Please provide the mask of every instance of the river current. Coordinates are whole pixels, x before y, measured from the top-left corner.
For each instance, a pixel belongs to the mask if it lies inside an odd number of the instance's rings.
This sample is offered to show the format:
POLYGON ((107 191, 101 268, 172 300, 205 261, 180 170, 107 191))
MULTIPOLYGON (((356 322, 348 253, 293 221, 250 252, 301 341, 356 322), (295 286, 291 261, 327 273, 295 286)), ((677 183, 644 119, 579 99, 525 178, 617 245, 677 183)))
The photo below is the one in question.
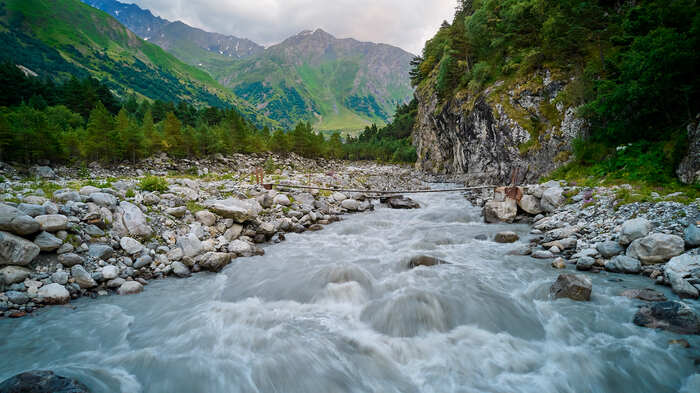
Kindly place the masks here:
MULTIPOLYGON (((375 212, 352 215, 320 232, 288 235, 286 242, 267 247, 265 256, 236 260, 220 274, 199 274, 184 280, 171 279, 151 282, 140 295, 76 300, 69 306, 51 307, 19 320, 0 320, 0 381, 25 370, 46 369, 80 380, 94 392, 261 392, 265 393, 416 392, 700 392, 700 339, 634 326, 632 320, 640 301, 618 296, 624 289, 654 286, 648 278, 605 273, 589 274, 593 282, 592 302, 548 299, 549 288, 560 272, 551 268, 548 262, 506 254, 526 241, 529 228, 524 225, 483 225, 479 209, 472 208, 460 194, 431 194, 414 197, 424 206, 420 210, 402 211, 379 207, 375 212), (515 230, 522 242, 508 245, 474 239, 479 234, 493 235, 501 230, 515 230), (437 256, 450 264, 408 269, 409 258, 418 255, 437 256), (683 337, 692 345, 689 350, 668 341, 683 337)), ((677 298, 668 289, 656 287, 672 299, 677 298)))

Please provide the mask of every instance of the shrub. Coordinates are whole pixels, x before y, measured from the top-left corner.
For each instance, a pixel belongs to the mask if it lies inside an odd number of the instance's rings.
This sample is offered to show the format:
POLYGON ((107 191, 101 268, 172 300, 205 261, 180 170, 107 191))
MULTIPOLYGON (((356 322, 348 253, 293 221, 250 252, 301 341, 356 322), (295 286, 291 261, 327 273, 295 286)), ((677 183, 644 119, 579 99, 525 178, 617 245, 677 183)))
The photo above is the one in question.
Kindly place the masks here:
POLYGON ((161 177, 153 176, 148 176, 140 181, 140 188, 145 191, 156 192, 163 192, 167 191, 169 186, 167 180, 161 177))

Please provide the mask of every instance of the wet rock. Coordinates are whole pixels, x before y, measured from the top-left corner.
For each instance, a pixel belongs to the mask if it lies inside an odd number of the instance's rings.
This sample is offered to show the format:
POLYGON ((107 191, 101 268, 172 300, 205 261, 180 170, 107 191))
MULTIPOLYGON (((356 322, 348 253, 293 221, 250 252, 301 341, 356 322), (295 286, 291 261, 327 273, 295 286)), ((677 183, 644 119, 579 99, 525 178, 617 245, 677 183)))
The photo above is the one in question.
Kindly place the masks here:
POLYGON ((699 299, 700 293, 696 287, 691 284, 688 280, 684 279, 676 278, 670 282, 673 292, 677 294, 681 298, 699 299))
POLYGON ((680 334, 700 334, 700 318, 689 306, 684 303, 676 301, 668 301, 642 306, 634 316, 633 323, 639 326, 657 329, 661 329, 680 334))
POLYGON ((20 305, 23 305, 29 302, 29 298, 26 293, 17 291, 8 291, 4 293, 11 303, 12 303, 20 305))
POLYGON ((487 223, 494 223, 505 222, 512 223, 517 215, 517 204, 515 200, 509 198, 504 201, 490 201, 486 203, 483 210, 484 218, 487 223))
POLYGON ((38 232, 41 228, 40 223, 30 216, 11 206, 3 204, 0 204, 0 231, 7 231, 20 236, 29 235, 38 232))
POLYGON ((22 373, 14 376, 0 383, 0 392, 7 393, 90 393, 87 387, 76 380, 56 375, 51 371, 37 371, 39 370, 22 373))
POLYGON ((143 251, 144 247, 138 240, 128 237, 122 237, 120 240, 120 245, 123 250, 130 255, 134 255, 139 253, 143 251))
POLYGON ((448 264, 448 262, 438 258, 430 256, 421 255, 419 256, 415 256, 410 259, 408 263, 409 270, 415 268, 419 266, 424 266, 429 267, 438 265, 443 264, 448 264))
POLYGON ((668 341, 669 345, 676 345, 680 346, 684 348, 690 348, 691 345, 690 344, 687 340, 683 339, 673 339, 668 341))
POLYGON ((519 236, 514 232, 510 231, 503 231, 505 232, 500 232, 495 235, 494 240, 495 242, 500 243, 513 243, 519 240, 519 236))
POLYGON ((126 280, 122 278, 118 277, 117 278, 110 280, 106 283, 106 286, 111 289, 118 288, 126 282, 126 280))
POLYGON ((416 209, 420 208, 420 204, 411 199, 407 197, 401 196, 395 196, 390 198, 389 198, 387 202, 389 206, 393 209, 416 209))
POLYGON ((555 299, 564 298, 568 298, 577 301, 589 301, 591 296, 592 288, 592 283, 590 279, 582 275, 568 274, 561 274, 550 289, 550 293, 555 299))
POLYGON ((262 207, 255 199, 241 200, 229 198, 225 200, 215 200, 205 202, 205 206, 211 211, 225 218, 230 218, 241 224, 254 219, 259 215, 262 210, 262 207))
POLYGON ((143 285, 136 281, 126 281, 120 286, 118 290, 118 294, 123 296, 126 295, 130 295, 137 294, 143 291, 143 285))
POLYGON ((35 238, 34 243, 39 247, 41 251, 46 252, 51 252, 57 250, 63 243, 63 241, 55 236, 45 231, 42 232, 35 238))
POLYGON ((0 284, 9 285, 22 282, 31 275, 31 270, 23 267, 15 266, 7 266, 0 269, 0 284))
POLYGON ((667 261, 674 257, 683 253, 685 245, 684 240, 678 236, 672 235, 655 233, 645 237, 636 239, 632 242, 627 250, 627 256, 638 259, 644 264, 649 264, 662 263, 667 261))
POLYGON ((192 274, 191 273, 188 267, 183 264, 182 262, 178 262, 176 261, 171 264, 173 274, 181 278, 188 277, 192 274))
POLYGON ((203 255, 199 264, 202 269, 213 272, 218 272, 222 270, 231 261, 232 255, 228 253, 209 252, 203 255))
POLYGON ((70 294, 66 288, 62 285, 57 283, 52 283, 41 287, 38 291, 38 297, 42 299, 44 303, 49 304, 67 304, 70 300, 70 294))
POLYGON ((62 264, 63 266, 67 267, 71 267, 75 265, 82 264, 84 261, 82 257, 81 256, 74 253, 65 253, 67 254, 62 254, 58 256, 58 262, 62 264))
POLYGON ((114 250, 110 246, 103 244, 99 244, 95 243, 90 245, 88 251, 88 256, 95 258, 105 260, 109 259, 114 254, 114 250))
POLYGON ((76 282, 81 288, 86 289, 92 288, 98 285, 92 277, 85 269, 82 265, 76 265, 71 268, 71 274, 76 282))
POLYGON ((241 257, 246 257, 254 255, 254 249, 252 245, 247 242, 240 240, 233 240, 228 246, 228 250, 229 252, 241 257))
POLYGON ((535 215, 539 214, 543 212, 539 199, 532 195, 526 194, 517 203, 520 208, 528 214, 535 215))
POLYGON ((605 270, 616 273, 637 274, 641 272, 641 262, 637 259, 622 255, 617 256, 605 263, 605 270))
POLYGON ((28 265, 40 252, 39 246, 25 239, 6 232, 0 231, 0 265, 17 265, 21 266, 28 265))
POLYGON ((195 217, 197 221, 198 221, 203 224, 201 225, 207 226, 211 226, 215 225, 217 219, 216 215, 208 211, 204 210, 203 210, 196 213, 195 212, 195 217))
POLYGON ((613 241, 606 241, 598 244, 596 246, 597 251, 605 258, 611 258, 618 255, 622 254, 624 252, 624 248, 618 243, 613 241))
POLYGON ((539 250, 534 252, 533 252, 531 256, 536 259, 549 259, 554 258, 554 254, 552 252, 545 250, 539 250))
POLYGON ((622 292, 621 296, 627 297, 631 299, 637 299, 648 302, 662 302, 667 301, 666 296, 662 293, 653 289, 630 289, 622 292))
POLYGON ((49 232, 55 232, 67 229, 68 219, 65 215, 55 214, 51 214, 49 215, 38 216, 34 219, 39 222, 42 230, 49 232))
POLYGON ((566 261, 562 258, 557 258, 552 262, 551 266, 556 269, 566 269, 566 261))
POLYGON ((691 248, 694 247, 700 247, 700 228, 696 225, 692 224, 684 230, 684 239, 687 247, 691 248))
POLYGON ((119 206, 120 210, 117 215, 117 219, 115 221, 115 226, 123 228, 127 232, 126 234, 136 238, 148 238, 152 236, 152 229, 149 225, 145 216, 139 207, 127 201, 122 201, 119 206))
POLYGON ((647 220, 643 218, 635 218, 637 219, 628 220, 623 223, 620 234, 619 239, 620 244, 625 245, 625 246, 640 238, 646 237, 651 230, 651 223, 647 220))

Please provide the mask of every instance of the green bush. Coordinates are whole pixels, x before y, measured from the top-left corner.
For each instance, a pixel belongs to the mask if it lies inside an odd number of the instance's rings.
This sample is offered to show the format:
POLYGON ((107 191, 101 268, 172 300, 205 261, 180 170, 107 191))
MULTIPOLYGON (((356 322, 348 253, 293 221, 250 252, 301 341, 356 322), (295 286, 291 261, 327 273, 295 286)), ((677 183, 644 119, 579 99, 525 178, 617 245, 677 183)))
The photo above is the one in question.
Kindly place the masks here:
POLYGON ((140 188, 145 191, 154 192, 163 192, 167 191, 169 186, 167 180, 161 177, 153 176, 148 176, 140 181, 140 188))

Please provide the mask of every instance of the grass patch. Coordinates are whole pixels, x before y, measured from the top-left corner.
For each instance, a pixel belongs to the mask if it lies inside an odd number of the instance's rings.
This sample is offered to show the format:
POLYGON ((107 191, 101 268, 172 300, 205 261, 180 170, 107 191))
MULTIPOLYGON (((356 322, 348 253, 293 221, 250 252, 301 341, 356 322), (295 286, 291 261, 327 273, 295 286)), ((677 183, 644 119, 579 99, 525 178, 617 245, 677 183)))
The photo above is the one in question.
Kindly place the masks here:
POLYGON ((166 179, 161 177, 153 176, 148 176, 141 180, 139 185, 142 190, 152 192, 163 192, 168 191, 169 185, 166 179))
POLYGON ((201 205, 194 201, 188 201, 186 204, 187 209, 193 214, 198 212, 201 211, 205 210, 205 207, 201 205))

